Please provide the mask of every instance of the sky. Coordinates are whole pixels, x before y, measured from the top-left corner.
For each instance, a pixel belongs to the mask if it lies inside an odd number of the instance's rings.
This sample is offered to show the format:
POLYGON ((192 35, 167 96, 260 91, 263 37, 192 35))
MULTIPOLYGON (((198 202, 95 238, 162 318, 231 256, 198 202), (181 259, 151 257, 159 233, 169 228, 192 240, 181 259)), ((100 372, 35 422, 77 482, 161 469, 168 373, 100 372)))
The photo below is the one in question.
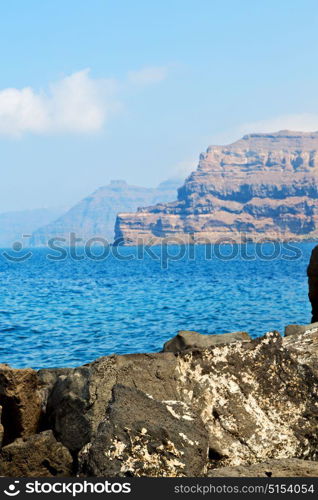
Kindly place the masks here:
POLYGON ((173 176, 183 178, 196 167, 199 154, 211 144, 227 144, 250 132, 267 132, 285 129, 310 131, 318 129, 318 2, 314 0, 287 0, 259 2, 252 0, 163 0, 157 2, 146 0, 27 0, 3 0, 0 4, 0 212, 47 207, 70 206, 113 179, 123 179, 132 184, 151 187, 173 176))

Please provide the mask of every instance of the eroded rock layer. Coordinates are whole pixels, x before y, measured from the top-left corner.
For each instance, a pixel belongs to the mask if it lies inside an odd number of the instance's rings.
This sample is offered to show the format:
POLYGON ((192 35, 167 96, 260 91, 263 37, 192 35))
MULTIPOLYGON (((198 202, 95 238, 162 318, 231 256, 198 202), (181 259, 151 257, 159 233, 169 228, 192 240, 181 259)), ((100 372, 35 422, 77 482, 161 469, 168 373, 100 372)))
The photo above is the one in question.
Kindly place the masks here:
POLYGON ((115 230, 116 239, 122 238, 126 244, 159 243, 166 238, 189 242, 215 242, 223 238, 230 238, 239 241, 246 237, 257 240, 265 235, 272 239, 303 239, 318 236, 318 132, 308 133, 282 131, 274 134, 251 134, 228 146, 211 146, 201 155, 197 170, 190 175, 179 190, 177 201, 138 209, 137 213, 122 213, 118 215, 115 230))
MULTIPOLYGON (((317 461, 318 432, 318 378, 317 367, 318 349, 316 324, 283 338, 276 332, 267 333, 264 337, 252 340, 246 335, 236 334, 225 336, 224 343, 202 342, 194 331, 194 342, 187 337, 187 345, 179 344, 173 352, 103 357, 90 364, 73 369, 17 370, 0 364, 0 405, 2 409, 0 435, 3 439, 0 455, 0 474, 10 476, 40 476, 69 475, 94 476, 186 476, 203 476, 226 467, 244 467, 224 471, 225 475, 247 473, 245 467, 275 460, 275 470, 291 472, 289 459, 305 460, 304 468, 309 472, 317 469, 309 463, 317 461)), ((265 465, 254 470, 263 475, 265 465)))

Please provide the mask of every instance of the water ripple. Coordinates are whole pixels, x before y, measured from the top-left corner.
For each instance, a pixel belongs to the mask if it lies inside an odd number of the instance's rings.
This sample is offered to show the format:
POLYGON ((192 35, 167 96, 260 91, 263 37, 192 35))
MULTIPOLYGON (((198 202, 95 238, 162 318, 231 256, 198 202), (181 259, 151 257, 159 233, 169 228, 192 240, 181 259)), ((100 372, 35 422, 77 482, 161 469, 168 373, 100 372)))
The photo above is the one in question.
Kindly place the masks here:
POLYGON ((0 259, 0 332, 1 336, 0 361, 8 363, 15 367, 73 366, 89 362, 100 356, 116 353, 143 352, 160 350, 164 342, 182 329, 195 330, 205 333, 222 333, 238 330, 248 330, 254 337, 272 329, 282 330, 287 323, 307 323, 310 319, 310 308, 307 297, 306 268, 314 243, 297 244, 303 256, 294 262, 281 259, 273 261, 243 261, 238 258, 232 261, 205 260, 203 249, 199 247, 195 261, 184 256, 183 261, 170 262, 168 269, 162 269, 159 262, 146 257, 143 261, 134 260, 123 262, 110 258, 103 262, 86 260, 73 262, 70 258, 60 262, 47 261, 45 249, 36 251, 32 259, 21 264, 8 263, 0 259))

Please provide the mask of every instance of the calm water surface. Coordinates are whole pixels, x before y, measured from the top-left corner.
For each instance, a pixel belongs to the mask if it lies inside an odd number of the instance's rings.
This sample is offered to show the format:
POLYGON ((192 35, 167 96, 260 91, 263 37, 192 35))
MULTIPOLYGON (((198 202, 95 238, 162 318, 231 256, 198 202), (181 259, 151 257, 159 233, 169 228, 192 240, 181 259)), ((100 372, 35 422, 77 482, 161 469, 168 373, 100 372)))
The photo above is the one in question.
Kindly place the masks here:
MULTIPOLYGON (((307 297, 306 268, 314 242, 293 244, 293 250, 282 249, 276 258, 269 259, 274 250, 271 244, 264 245, 259 252, 256 245, 250 244, 245 248, 249 254, 249 260, 242 256, 242 247, 236 247, 233 259, 233 247, 224 247, 222 257, 207 255, 207 247, 199 246, 189 251, 181 259, 168 262, 146 256, 138 261, 136 248, 120 248, 124 261, 111 256, 101 262, 86 258, 74 261, 70 256, 60 261, 53 261, 48 258, 49 251, 44 249, 32 250, 33 256, 24 262, 12 262, 0 252, 0 362, 5 362, 15 367, 33 367, 74 366, 88 362, 106 354, 159 351, 165 341, 182 329, 194 330, 207 334, 246 330, 253 336, 259 336, 272 329, 282 330, 287 323, 308 323, 310 319, 310 307, 307 297)), ((168 251, 177 255, 181 249, 171 247, 168 251)), ((159 256, 162 250, 158 246, 154 251, 159 256)), ((7 251, 10 256, 16 253, 7 251)))

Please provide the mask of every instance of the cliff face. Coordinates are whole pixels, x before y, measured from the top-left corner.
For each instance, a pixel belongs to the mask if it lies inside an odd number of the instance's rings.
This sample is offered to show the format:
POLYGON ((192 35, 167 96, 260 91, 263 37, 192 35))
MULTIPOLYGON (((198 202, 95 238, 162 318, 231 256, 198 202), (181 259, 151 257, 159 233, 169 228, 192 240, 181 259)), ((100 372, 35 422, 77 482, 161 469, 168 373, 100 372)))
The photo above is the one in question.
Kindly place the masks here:
POLYGON ((159 243, 163 239, 172 236, 184 241, 207 241, 214 242, 221 238, 231 238, 239 241, 242 233, 255 240, 265 235, 277 239, 302 239, 318 236, 318 132, 308 133, 281 131, 273 134, 251 134, 228 146, 210 146, 205 153, 201 154, 197 170, 190 175, 178 192, 178 201, 141 208, 135 213, 120 213, 117 218, 115 232, 116 238, 123 238, 127 244, 137 244, 141 241, 159 243))
POLYGON ((169 201, 175 198, 177 187, 176 181, 167 181, 161 184, 156 188, 147 188, 129 185, 124 181, 112 181, 109 185, 101 187, 89 196, 82 200, 68 211, 52 223, 39 228, 32 235, 30 246, 43 246, 47 244, 48 240, 55 237, 64 238, 67 244, 70 239, 70 233, 75 233, 77 238, 81 238, 84 242, 93 237, 102 237, 112 242, 114 235, 114 226, 117 213, 121 211, 135 211, 140 206, 155 203, 160 200, 169 201))

